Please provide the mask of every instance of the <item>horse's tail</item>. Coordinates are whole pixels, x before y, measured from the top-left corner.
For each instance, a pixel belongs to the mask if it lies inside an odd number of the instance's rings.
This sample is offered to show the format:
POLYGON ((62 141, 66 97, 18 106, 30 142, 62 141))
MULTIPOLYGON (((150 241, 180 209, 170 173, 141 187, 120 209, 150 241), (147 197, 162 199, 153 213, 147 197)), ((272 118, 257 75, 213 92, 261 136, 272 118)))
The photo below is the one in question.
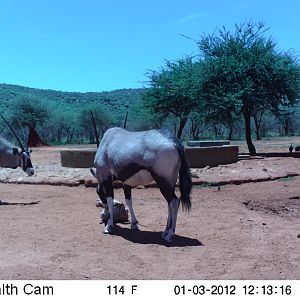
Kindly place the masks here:
POLYGON ((181 195, 180 200, 184 211, 189 211, 191 208, 191 200, 190 195, 192 188, 192 179, 190 169, 188 164, 186 160, 184 148, 183 144, 178 139, 176 142, 176 147, 178 151, 179 155, 181 159, 181 163, 179 171, 179 187, 181 195))

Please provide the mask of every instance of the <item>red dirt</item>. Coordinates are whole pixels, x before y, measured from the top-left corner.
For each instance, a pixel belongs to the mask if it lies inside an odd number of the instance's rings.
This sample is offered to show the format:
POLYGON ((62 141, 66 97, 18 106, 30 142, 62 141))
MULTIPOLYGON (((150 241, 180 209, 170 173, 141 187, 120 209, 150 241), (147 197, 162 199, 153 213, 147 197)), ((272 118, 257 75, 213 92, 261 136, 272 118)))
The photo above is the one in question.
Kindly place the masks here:
MULTIPOLYGON (((130 224, 117 224, 114 235, 106 235, 102 234, 103 224, 99 224, 99 208, 95 207, 96 192, 94 188, 87 188, 82 185, 76 187, 22 184, 0 184, 0 229, 0 279, 173 279, 300 279, 300 176, 277 180, 273 179, 289 174, 291 168, 294 175, 300 173, 300 160, 290 158, 274 159, 244 161, 231 165, 193 171, 194 181, 221 182, 233 182, 238 178, 256 179, 268 174, 263 180, 268 181, 210 187, 195 186, 192 195, 192 211, 188 214, 179 211, 176 236, 173 243, 167 244, 161 238, 161 232, 165 226, 167 215, 167 206, 157 188, 138 188, 133 191, 134 208, 140 223, 140 231, 130 231, 130 224)), ((45 148, 37 150, 33 157, 34 164, 38 166, 35 177, 39 179, 39 171, 58 176, 59 156, 56 148, 45 148)), ((26 177, 20 170, 8 171, 7 175, 1 168, 1 178, 26 177)), ((77 180, 80 172, 88 176, 87 170, 72 170, 69 180, 77 180)), ((116 199, 123 200, 122 189, 116 189, 116 199)))

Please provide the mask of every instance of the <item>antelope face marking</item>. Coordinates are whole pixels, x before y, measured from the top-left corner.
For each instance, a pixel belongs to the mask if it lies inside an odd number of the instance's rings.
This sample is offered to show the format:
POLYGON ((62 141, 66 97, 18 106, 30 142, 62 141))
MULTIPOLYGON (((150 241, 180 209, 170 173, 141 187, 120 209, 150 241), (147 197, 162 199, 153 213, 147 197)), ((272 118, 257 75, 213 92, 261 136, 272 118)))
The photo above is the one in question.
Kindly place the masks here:
POLYGON ((31 161, 31 157, 30 152, 32 151, 23 151, 21 154, 21 165, 23 170, 30 176, 34 175, 34 170, 31 161))

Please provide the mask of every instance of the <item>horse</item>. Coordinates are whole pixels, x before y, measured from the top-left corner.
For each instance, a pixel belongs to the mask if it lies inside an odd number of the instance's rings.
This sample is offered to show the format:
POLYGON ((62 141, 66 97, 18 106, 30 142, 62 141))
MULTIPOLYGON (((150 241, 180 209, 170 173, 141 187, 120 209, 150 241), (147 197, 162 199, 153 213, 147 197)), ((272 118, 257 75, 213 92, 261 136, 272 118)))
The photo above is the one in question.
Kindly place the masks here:
POLYGON ((91 173, 98 180, 97 192, 103 204, 103 207, 108 210, 109 214, 108 220, 103 231, 106 235, 113 233, 113 201, 114 197, 113 182, 120 182, 123 187, 126 203, 129 209, 131 220, 131 229, 138 229, 138 221, 133 210, 131 189, 140 185, 147 185, 156 183, 161 193, 166 200, 168 205, 168 215, 166 227, 162 234, 162 238, 167 242, 171 242, 175 233, 178 210, 181 201, 183 211, 189 211, 191 208, 191 200, 190 196, 192 188, 192 184, 191 173, 185 156, 184 147, 181 141, 167 131, 155 129, 147 131, 132 132, 119 127, 115 127, 106 131, 97 150, 95 157, 94 164, 96 171, 91 168, 91 173), (181 196, 178 198, 175 193, 175 188, 178 176, 179 178, 179 188, 181 196))

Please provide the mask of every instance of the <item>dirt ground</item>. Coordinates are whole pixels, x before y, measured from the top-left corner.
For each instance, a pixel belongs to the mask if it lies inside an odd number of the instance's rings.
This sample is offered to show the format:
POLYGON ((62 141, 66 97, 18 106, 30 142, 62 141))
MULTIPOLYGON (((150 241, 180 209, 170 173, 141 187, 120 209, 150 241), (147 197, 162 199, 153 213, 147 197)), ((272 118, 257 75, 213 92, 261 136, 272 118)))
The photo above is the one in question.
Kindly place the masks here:
MULTIPOLYGON (((176 236, 170 245, 161 240, 161 232, 165 227, 167 215, 167 206, 157 188, 138 188, 133 191, 134 208, 140 223, 140 231, 130 231, 130 224, 117 224, 113 235, 102 234, 103 224, 99 224, 99 208, 95 207, 96 193, 93 187, 88 188, 83 184, 91 178, 87 169, 62 169, 59 164, 59 148, 40 148, 33 152, 33 162, 36 167, 36 173, 32 179, 32 184, 19 184, 26 182, 26 174, 19 170, 0 169, 0 268, 0 279, 177 279, 300 279, 300 160, 295 158, 279 158, 244 160, 232 165, 192 170, 194 182, 203 185, 195 185, 192 194, 192 211, 188 214, 179 211, 176 236), (59 185, 59 178, 64 178, 65 185, 59 185)), ((123 200, 123 192, 118 188, 115 192, 117 200, 123 200)))

